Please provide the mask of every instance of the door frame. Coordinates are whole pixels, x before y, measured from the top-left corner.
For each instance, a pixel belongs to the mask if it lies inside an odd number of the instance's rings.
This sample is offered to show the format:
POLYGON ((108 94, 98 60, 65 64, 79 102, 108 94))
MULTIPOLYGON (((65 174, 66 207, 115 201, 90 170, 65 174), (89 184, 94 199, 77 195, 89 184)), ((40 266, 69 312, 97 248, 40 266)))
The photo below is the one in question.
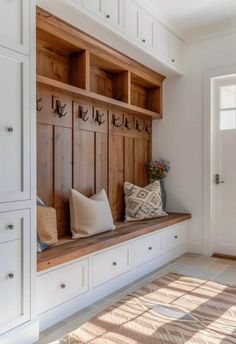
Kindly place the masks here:
POLYGON ((204 72, 203 79, 203 150, 203 179, 202 192, 203 196, 202 203, 202 252, 204 255, 211 256, 214 252, 214 217, 213 178, 214 159, 213 152, 214 133, 213 126, 213 84, 215 80, 226 77, 236 76, 236 65, 231 65, 207 70, 204 72))

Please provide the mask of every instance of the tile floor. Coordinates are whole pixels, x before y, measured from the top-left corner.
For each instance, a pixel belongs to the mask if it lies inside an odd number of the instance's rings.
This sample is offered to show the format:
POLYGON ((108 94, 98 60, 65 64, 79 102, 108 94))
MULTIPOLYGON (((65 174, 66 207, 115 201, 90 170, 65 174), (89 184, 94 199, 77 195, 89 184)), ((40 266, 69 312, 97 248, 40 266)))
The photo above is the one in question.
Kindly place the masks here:
POLYGON ((141 279, 110 295, 94 304, 79 312, 41 333, 40 339, 38 344, 59 344, 62 337, 76 329, 91 318, 114 303, 125 295, 134 290, 139 288, 157 278, 167 273, 171 272, 208 280, 212 280, 226 285, 236 286, 236 261, 227 260, 203 256, 188 253, 141 279))

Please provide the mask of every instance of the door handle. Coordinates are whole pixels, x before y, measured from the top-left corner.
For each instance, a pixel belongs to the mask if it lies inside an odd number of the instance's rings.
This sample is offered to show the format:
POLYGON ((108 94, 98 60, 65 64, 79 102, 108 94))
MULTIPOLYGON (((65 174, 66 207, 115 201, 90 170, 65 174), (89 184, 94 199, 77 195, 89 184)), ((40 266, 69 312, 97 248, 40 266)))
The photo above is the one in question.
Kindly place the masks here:
POLYGON ((216 174, 215 177, 215 182, 217 185, 222 184, 226 181, 220 179, 220 175, 218 174, 216 174))

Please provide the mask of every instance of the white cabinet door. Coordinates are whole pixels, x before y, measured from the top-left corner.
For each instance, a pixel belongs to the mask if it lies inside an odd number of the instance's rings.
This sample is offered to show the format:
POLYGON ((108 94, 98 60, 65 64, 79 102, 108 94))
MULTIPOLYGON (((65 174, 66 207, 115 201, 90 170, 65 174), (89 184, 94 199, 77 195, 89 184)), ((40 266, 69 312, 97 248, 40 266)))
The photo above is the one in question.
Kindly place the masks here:
POLYGON ((125 0, 125 32, 127 36, 132 40, 130 41, 138 41, 139 39, 139 25, 140 7, 132 0, 125 0))
POLYGON ((104 17, 106 21, 107 22, 112 25, 119 29, 121 29, 123 28, 124 18, 124 0, 102 0, 102 10, 104 17))
POLYGON ((0 45, 4 46, 11 49, 28 54, 29 54, 29 12, 30 0, 1 0, 0 5, 0 45))
POLYGON ((22 238, 0 244, 0 296, 0 334, 1 334, 23 323, 30 319, 30 262, 30 230, 29 211, 27 210, 21 211, 4 213, 0 213, 0 221, 1 223, 5 222, 20 223, 20 229, 22 234, 22 238))
POLYGON ((82 0, 82 6, 88 10, 89 11, 97 15, 101 16, 102 14, 102 3, 101 5, 102 0, 82 0))
POLYGON ((0 173, 0 202, 7 202, 28 199, 30 195, 29 194, 30 171, 29 160, 30 132, 30 125, 29 102, 30 97, 29 84, 29 62, 28 57, 0 47, 0 73, 1 77, 0 88, 0 102, 1 106, 0 111, 0 160, 1 164, 0 173))
POLYGON ((154 18, 148 13, 143 10, 141 11, 140 12, 140 35, 141 43, 144 47, 148 47, 150 48, 154 47, 154 29, 156 25, 156 22, 154 18))
POLYGON ((181 66, 182 62, 183 50, 183 41, 172 33, 170 33, 169 38, 169 55, 170 61, 173 65, 180 66, 181 66))
POLYGON ((168 59, 169 59, 169 34, 170 34, 167 28, 160 23, 158 23, 156 29, 156 50, 158 54, 161 58, 168 59))

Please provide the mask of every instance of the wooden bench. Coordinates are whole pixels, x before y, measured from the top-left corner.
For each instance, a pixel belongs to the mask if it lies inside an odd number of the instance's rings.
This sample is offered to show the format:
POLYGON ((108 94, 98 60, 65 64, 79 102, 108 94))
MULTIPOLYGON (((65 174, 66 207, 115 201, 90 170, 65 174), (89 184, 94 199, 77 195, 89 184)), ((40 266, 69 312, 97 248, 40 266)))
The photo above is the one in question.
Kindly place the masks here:
POLYGON ((124 223, 119 221, 116 225, 116 230, 103 233, 87 238, 75 240, 69 239, 63 239, 55 246, 38 254, 38 272, 72 260, 77 259, 92 253, 124 242, 144 235, 170 226, 187 220, 191 219, 191 214, 173 213, 169 213, 168 216, 154 219, 141 221, 124 223))

